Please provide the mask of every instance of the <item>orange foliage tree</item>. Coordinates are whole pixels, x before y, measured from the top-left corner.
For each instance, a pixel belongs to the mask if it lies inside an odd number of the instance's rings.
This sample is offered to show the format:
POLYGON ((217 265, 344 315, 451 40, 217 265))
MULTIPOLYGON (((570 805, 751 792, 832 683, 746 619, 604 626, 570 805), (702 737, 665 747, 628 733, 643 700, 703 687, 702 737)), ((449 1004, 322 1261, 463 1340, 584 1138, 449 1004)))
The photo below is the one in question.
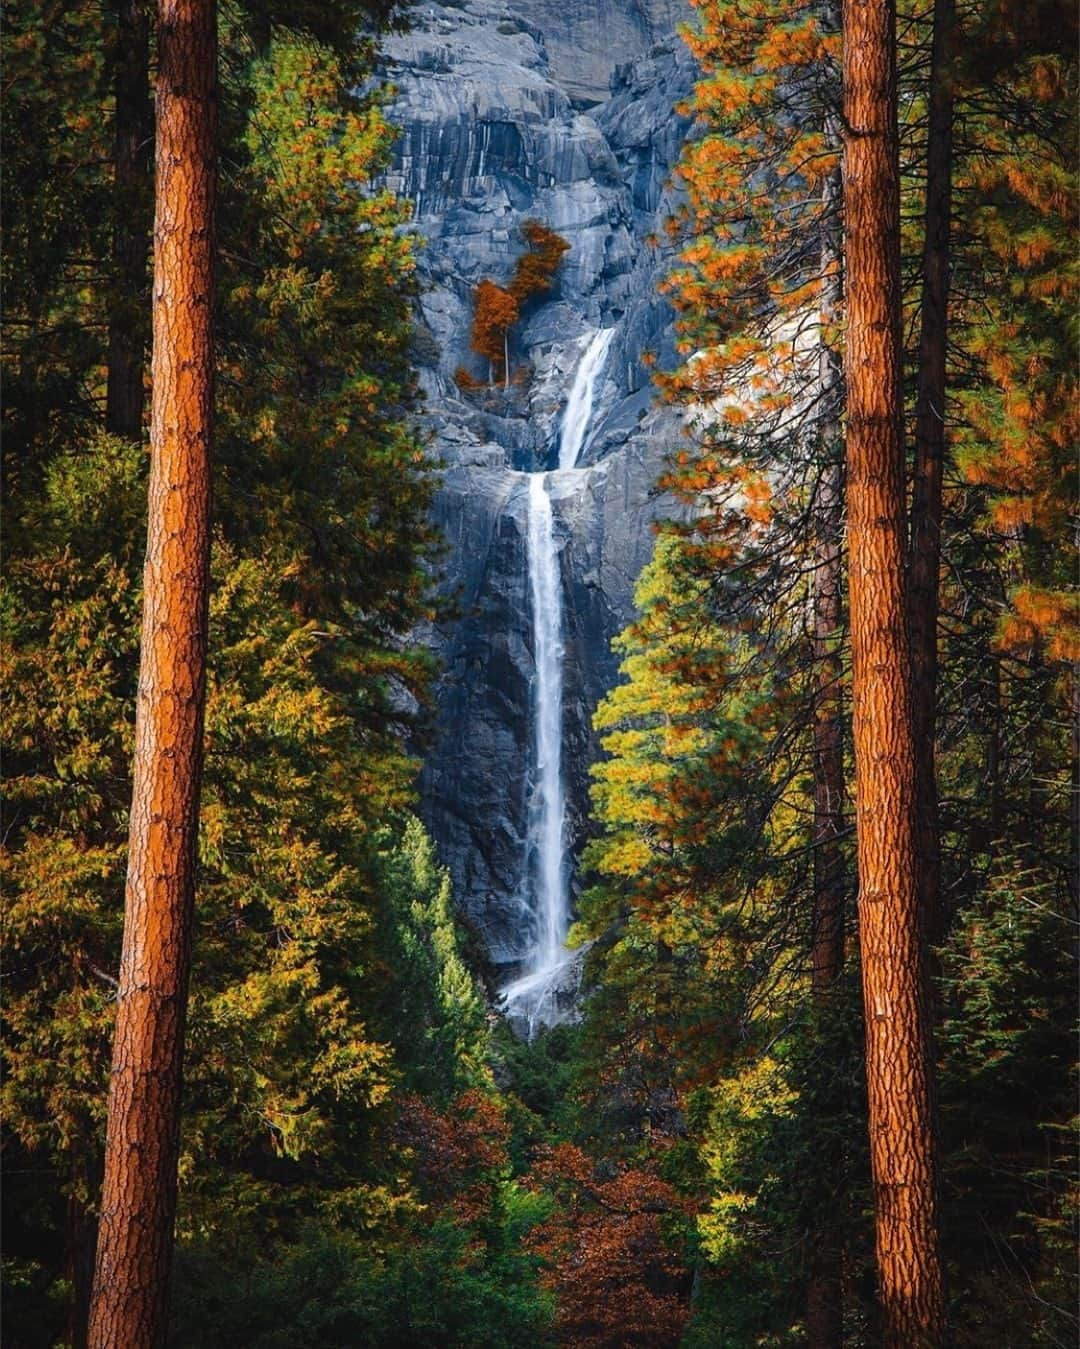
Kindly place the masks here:
POLYGON ((467 1226, 489 1215, 496 1201, 499 1179, 509 1171, 508 1146, 511 1126, 499 1099, 474 1088, 458 1095, 442 1113, 420 1095, 402 1097, 395 1134, 398 1145, 411 1157, 415 1178, 424 1201, 440 1210, 448 1209, 456 1222, 467 1226))
POLYGON ((686 1208, 672 1188, 648 1168, 629 1168, 607 1178, 581 1149, 567 1142, 540 1153, 530 1177, 555 1197, 556 1205, 548 1219, 530 1234, 529 1244, 544 1260, 543 1283, 556 1294, 559 1343, 570 1349, 658 1349, 678 1343, 688 1315, 689 1274, 665 1238, 665 1224, 676 1221, 686 1208))
MULTIPOLYGON (((678 169, 689 194, 685 213, 671 224, 690 235, 670 285, 689 361, 663 384, 692 410, 694 444, 675 455, 667 483, 694 504, 690 554, 705 576, 738 575, 738 585, 725 588, 721 617, 769 635, 763 661, 792 670, 791 725, 812 724, 810 827, 813 867, 806 925, 814 994, 823 1005, 843 969, 847 876, 844 762, 846 691, 842 561, 843 503, 843 383, 839 335, 844 301, 840 230, 839 14, 835 5, 814 0, 785 5, 772 0, 746 7, 695 0, 699 23, 686 37, 703 73, 692 102, 704 132, 686 147, 678 169)), ((809 1343, 825 1347, 839 1338, 841 1252, 824 1214, 813 1244, 806 1295, 809 1343)))
POLYGON ((472 349, 487 359, 489 364, 489 380, 493 383, 497 375, 504 380, 505 386, 509 388, 509 330, 519 316, 519 302, 512 293, 486 278, 478 283, 474 290, 475 310, 472 331, 472 349))
POLYGON ((1078 281, 1075 223, 1078 209, 1076 100, 1077 96, 1077 21, 1074 7, 1048 1, 1035 7, 1007 0, 977 9, 960 34, 963 52, 957 97, 967 131, 956 171, 962 236, 957 267, 959 296, 956 340, 960 380, 954 450, 963 477, 986 494, 982 526, 1008 556, 1008 604, 998 621, 998 638, 1003 648, 1020 656, 1036 650, 1064 667, 1080 659, 1080 609, 1076 596, 1077 557, 1075 540, 1076 446, 1080 431, 1080 399, 1074 355, 1078 281))
MULTIPOLYGON (((510 380, 509 332, 529 300, 550 290, 564 254, 571 247, 566 240, 538 220, 530 219, 522 224, 521 231, 528 245, 527 251, 518 258, 509 288, 504 288, 487 278, 482 279, 474 289, 474 314, 471 345, 473 350, 489 361, 489 382, 501 378, 508 389, 510 380)), ((459 371, 457 378, 460 388, 470 388, 467 372, 459 371)))
POLYGON ((570 246, 567 240, 538 220, 530 219, 522 225, 521 232, 528 245, 528 250, 518 258, 510 291, 523 307, 530 299, 551 289, 563 256, 570 246))

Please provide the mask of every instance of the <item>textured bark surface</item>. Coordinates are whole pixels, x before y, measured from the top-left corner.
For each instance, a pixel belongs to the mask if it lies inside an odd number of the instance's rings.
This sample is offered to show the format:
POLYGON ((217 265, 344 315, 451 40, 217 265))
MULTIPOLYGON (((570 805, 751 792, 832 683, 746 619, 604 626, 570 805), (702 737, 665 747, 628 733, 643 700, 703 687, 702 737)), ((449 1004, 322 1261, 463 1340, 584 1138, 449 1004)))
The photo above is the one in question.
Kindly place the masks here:
POLYGON ((895 54, 895 7, 886 0, 844 0, 844 183, 847 329, 847 486, 850 613, 860 935, 865 1022, 870 1147, 875 1198, 876 1244, 885 1345, 890 1349, 916 1349, 943 1344, 944 1298, 939 1257, 935 1143, 932 1114, 927 992, 921 943, 916 850, 915 762, 905 587, 906 538, 903 469, 900 316, 899 180, 895 54))
POLYGON ((150 169, 154 130, 149 91, 150 18, 144 0, 115 0, 116 27, 115 40, 114 208, 116 212, 113 246, 114 271, 108 341, 106 412, 106 430, 129 439, 141 439, 144 407, 144 336, 149 299, 147 281, 150 223, 150 169))
POLYGON ((93 1349, 131 1349, 163 1344, 175 1198, 183 1040, 189 969, 204 700, 209 544, 209 459, 212 406, 212 308, 216 45, 214 0, 163 0, 159 10, 151 444, 152 457, 130 844, 119 1002, 110 1090, 104 1185, 89 1341, 93 1349))
MULTIPOLYGON (((815 688, 813 740, 814 759, 812 989, 815 1000, 824 1005, 843 966, 845 879, 841 840, 844 824, 842 605, 843 449, 840 419, 843 380, 839 353, 831 336, 839 321, 843 291, 840 210, 841 185, 839 168, 824 184, 821 302, 822 342, 819 360, 819 404, 822 410, 819 431, 820 474, 814 502, 815 558, 813 589, 813 649, 815 688)), ((807 1342, 811 1349, 838 1349, 843 1340, 842 1247, 832 1213, 823 1213, 815 1242, 806 1303, 807 1342)), ((834 149, 837 141, 826 131, 834 149)))
POLYGON ((942 480, 945 440, 945 415, 953 128, 953 37, 955 26, 955 0, 935 0, 931 59, 926 198, 911 524, 909 601, 913 681, 913 711, 916 748, 919 885, 927 942, 937 946, 946 934, 940 882, 940 851, 935 761, 937 678, 937 638, 942 510, 942 480))

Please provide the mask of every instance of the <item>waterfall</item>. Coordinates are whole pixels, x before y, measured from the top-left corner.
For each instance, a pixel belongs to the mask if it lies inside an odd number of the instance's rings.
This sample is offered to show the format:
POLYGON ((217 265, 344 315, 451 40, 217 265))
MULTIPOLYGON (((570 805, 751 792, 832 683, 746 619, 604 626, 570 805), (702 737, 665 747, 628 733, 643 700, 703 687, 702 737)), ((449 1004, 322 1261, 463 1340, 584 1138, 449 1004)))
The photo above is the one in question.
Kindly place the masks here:
POLYGON ((562 775, 562 671, 563 651, 561 578, 554 534, 552 509, 544 472, 529 475, 527 543, 528 574, 532 613, 535 671, 532 694, 532 770, 528 810, 527 884, 531 887, 532 941, 524 974, 502 991, 502 1004, 509 1015, 523 1021, 529 1039, 539 1024, 552 1025, 559 1019, 556 983, 568 956, 564 944, 568 923, 565 828, 565 798, 562 775))
POLYGON ((586 437, 591 423, 596 382, 604 363, 615 329, 598 329, 591 339, 577 368, 560 427, 560 442, 559 469, 575 468, 586 441, 586 437))
MULTIPOLYGON (((563 611, 560 570, 546 473, 529 474, 527 542, 528 577, 532 611, 534 660, 532 773, 528 812, 527 884, 531 889, 530 911, 534 922, 533 941, 524 973, 502 991, 501 1002, 508 1015, 523 1022, 529 1039, 539 1025, 552 1025, 562 1019, 560 975, 571 958, 564 945, 569 921, 565 817, 566 805, 562 771, 563 611)), ((614 329, 606 329, 593 335, 577 368, 560 429, 560 469, 574 469, 590 426, 595 387, 614 329)))
POLYGON ((535 960, 539 968, 551 968, 560 962, 567 925, 564 846, 565 803, 562 779, 562 666, 563 654, 561 581, 554 541, 551 503, 542 474, 532 474, 530 481, 529 528, 528 535, 530 585, 534 617, 535 664, 535 742, 536 802, 531 830, 536 848, 536 893, 539 928, 535 960))

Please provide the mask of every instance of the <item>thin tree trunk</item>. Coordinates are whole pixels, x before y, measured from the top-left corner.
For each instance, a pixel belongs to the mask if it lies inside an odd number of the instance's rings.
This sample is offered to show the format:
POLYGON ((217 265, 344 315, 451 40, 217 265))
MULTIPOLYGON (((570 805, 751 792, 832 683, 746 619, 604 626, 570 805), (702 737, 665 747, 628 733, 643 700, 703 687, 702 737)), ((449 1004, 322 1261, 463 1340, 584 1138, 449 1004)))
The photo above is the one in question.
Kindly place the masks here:
POLYGON ((508 328, 504 331, 504 389, 508 390, 510 386, 509 347, 508 328))
MULTIPOLYGON (((819 360, 819 451, 822 461, 814 506, 815 562, 813 589, 814 725, 813 730, 814 797, 813 837, 814 841, 812 961, 812 994, 817 1005, 824 1007, 843 966, 844 867, 842 846, 844 791, 843 735, 842 596, 841 545, 843 510, 843 472, 841 427, 842 369, 833 333, 840 317, 843 288, 840 228, 840 168, 824 184, 821 306, 822 339, 819 360)), ((838 1349, 843 1339, 842 1245, 834 1213, 823 1213, 820 1229, 815 1233, 806 1309, 807 1343, 814 1349, 838 1349)))
POLYGON ((937 679, 937 642, 945 421, 947 326, 949 283, 953 118, 953 37, 955 25, 955 0, 935 0, 931 59, 926 202, 915 436, 915 463, 911 512, 909 593, 917 783, 919 886, 926 939, 930 946, 940 945, 946 928, 941 891, 940 844, 935 762, 937 679))
POLYGON ((153 117, 149 94, 149 57, 150 21, 144 0, 115 0, 116 19, 115 76, 113 292, 109 319, 106 408, 106 430, 129 439, 141 439, 144 399, 145 326, 149 308, 148 267, 151 193, 150 176, 153 117))
POLYGON ((91 1349, 153 1349, 164 1342, 176 1183, 183 1041, 189 971, 204 703, 209 544, 210 443, 213 394, 212 294, 216 111, 216 28, 214 0, 161 0, 159 12, 151 443, 152 456, 134 773, 124 934, 111 1084, 99 1239, 89 1338, 91 1349))
MULTIPOLYGON (((94 1257, 97 1229, 95 1215, 81 1196, 79 1181, 86 1183, 86 1176, 80 1172, 75 1178, 75 1192, 68 1196, 65 1220, 65 1276, 70 1286, 65 1344, 71 1349, 86 1349, 91 1289, 94 1269, 94 1257)), ((82 1145, 91 1151, 94 1145, 87 1140, 82 1145)))
MULTIPOLYGON (((1001 662, 996 653, 991 653, 990 692, 990 707, 991 723, 987 755, 987 765, 989 804, 989 838, 988 845, 992 855, 996 856, 1003 829, 1003 799, 1001 765, 1002 716, 1002 671, 1001 662)), ((1080 733, 1080 725, 1075 725, 1074 730, 1080 733)))
POLYGON ((945 1306, 939 1254, 935 1139, 932 1113, 928 1002, 917 888, 915 760, 905 578, 906 542, 902 439, 899 181, 894 0, 844 0, 844 192, 847 318, 847 497, 860 938, 865 1019, 870 1148, 875 1202, 877 1260, 886 1349, 929 1349, 944 1342, 945 1306))
POLYGON ((1073 662, 1070 672, 1069 706, 1071 714, 1070 757, 1070 848, 1066 883, 1074 906, 1080 898, 1080 663, 1073 662))
POLYGON ((985 709, 986 727, 986 768, 981 784, 980 800, 971 812, 971 821, 968 836, 968 847, 972 857, 985 852, 991 860, 995 858, 1001 834, 1001 792, 1000 769, 1001 741, 1001 695, 1000 662, 993 651, 986 651, 985 656, 985 671, 977 695, 985 709))

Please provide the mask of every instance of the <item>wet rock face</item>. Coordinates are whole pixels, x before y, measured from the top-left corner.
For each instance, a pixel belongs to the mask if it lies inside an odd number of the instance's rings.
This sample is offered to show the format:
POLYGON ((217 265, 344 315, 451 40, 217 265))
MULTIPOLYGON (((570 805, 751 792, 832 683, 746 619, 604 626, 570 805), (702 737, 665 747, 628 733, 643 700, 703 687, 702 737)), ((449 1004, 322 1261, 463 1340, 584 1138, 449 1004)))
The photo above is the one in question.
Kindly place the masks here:
POLYGON ((618 676, 609 641, 631 617, 633 583, 652 550, 651 520, 670 509, 651 494, 664 455, 679 435, 673 412, 655 407, 645 353, 668 365, 675 359, 670 313, 656 289, 671 259, 650 240, 675 205, 668 178, 689 124, 672 110, 690 92, 695 72, 673 28, 688 12, 681 0, 455 0, 412 9, 413 32, 387 43, 388 75, 399 91, 392 116, 403 130, 388 179, 415 202, 424 282, 416 347, 426 399, 425 419, 446 468, 435 511, 446 540, 446 583, 460 614, 431 637, 444 668, 437 695, 435 738, 421 782, 423 812, 465 908, 497 963, 510 968, 521 962, 529 929, 526 866, 534 654, 526 550, 529 473, 557 465, 560 423, 574 373, 590 335, 600 326, 616 330, 594 392, 590 428, 576 470, 548 479, 563 586, 565 657, 563 723, 569 834, 574 845, 582 841, 588 798, 588 767, 597 755, 590 714, 618 676), (484 276, 505 284, 523 247, 519 225, 538 217, 570 241, 555 290, 526 312, 512 334, 511 367, 521 378, 510 387, 464 398, 453 380, 459 365, 486 380, 486 367, 469 348, 473 287, 484 276))

